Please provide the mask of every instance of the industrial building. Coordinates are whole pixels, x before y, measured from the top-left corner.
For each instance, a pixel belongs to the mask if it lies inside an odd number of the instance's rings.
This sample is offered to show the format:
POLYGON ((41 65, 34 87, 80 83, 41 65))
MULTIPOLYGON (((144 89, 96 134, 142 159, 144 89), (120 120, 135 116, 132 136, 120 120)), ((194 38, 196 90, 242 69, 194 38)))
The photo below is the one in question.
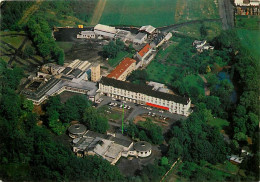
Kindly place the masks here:
POLYGON ((133 43, 138 44, 143 44, 147 38, 147 34, 139 32, 134 38, 133 41, 133 43))
POLYGON ((81 31, 78 35, 77 33, 77 38, 90 39, 95 39, 96 35, 95 35, 94 31, 81 31))
POLYGON ((132 59, 127 57, 128 58, 126 58, 122 61, 121 62, 109 75, 106 76, 109 78, 111 78, 119 80, 125 81, 127 76, 133 71, 135 70, 136 66, 136 60, 132 59))
POLYGON ((117 31, 116 31, 115 27, 108 26, 106 25, 98 24, 94 27, 94 31, 97 36, 99 36, 107 38, 112 38, 112 40, 115 36, 117 31))
POLYGON ((147 26, 143 26, 138 30, 141 32, 145 32, 149 34, 152 34, 156 32, 156 28, 150 25, 145 25, 147 26))
POLYGON ((154 90, 152 86, 146 85, 139 85, 131 83, 113 79, 112 78, 102 77, 99 83, 99 90, 101 93, 111 97, 136 103, 140 104, 144 104, 153 107, 166 110, 172 113, 180 114, 181 115, 188 116, 191 112, 190 108, 191 104, 191 102, 190 98, 187 98, 175 95, 154 90))
MULTIPOLYGON (((63 68, 61 72, 59 66, 55 67, 51 67, 50 71, 51 70, 60 70, 58 71, 51 71, 50 74, 43 74, 38 71, 38 77, 33 77, 30 82, 23 90, 21 94, 25 95, 29 100, 32 100, 35 105, 39 105, 46 100, 49 96, 53 96, 62 93, 63 91, 67 91, 85 94, 92 101, 96 101, 99 97, 99 93, 97 92, 98 88, 96 85, 96 83, 88 81, 89 73, 91 73, 91 64, 87 61, 82 61, 78 60, 75 60, 66 67, 63 68), (39 85, 35 88, 30 85, 39 85), (34 84, 39 83, 41 84, 34 84)), ((43 65, 44 70, 52 65, 48 64, 47 66, 43 65)))
POLYGON ((129 41, 133 41, 133 37, 130 31, 123 30, 119 29, 117 29, 117 32, 115 36, 116 39, 119 39, 124 42, 129 41))

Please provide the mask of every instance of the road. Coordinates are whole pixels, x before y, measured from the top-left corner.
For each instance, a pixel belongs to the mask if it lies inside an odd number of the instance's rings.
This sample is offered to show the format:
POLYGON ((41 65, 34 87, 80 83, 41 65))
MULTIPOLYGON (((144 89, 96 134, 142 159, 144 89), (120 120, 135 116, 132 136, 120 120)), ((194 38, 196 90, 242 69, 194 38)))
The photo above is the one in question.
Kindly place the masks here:
POLYGON ((223 30, 225 30, 230 29, 234 27, 234 8, 230 0, 218 0, 219 4, 219 14, 221 18, 222 22, 222 26, 223 30))

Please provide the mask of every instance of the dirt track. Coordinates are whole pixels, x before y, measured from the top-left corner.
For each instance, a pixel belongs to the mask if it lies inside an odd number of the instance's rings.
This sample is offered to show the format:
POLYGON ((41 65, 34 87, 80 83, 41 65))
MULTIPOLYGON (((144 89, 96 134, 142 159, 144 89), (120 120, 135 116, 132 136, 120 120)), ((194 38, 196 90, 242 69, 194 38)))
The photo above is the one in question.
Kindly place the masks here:
POLYGON ((90 24, 93 25, 94 25, 98 24, 101 17, 103 13, 106 3, 107 0, 99 0, 99 2, 98 2, 94 11, 92 19, 90 24))
POLYGON ((223 30, 225 30, 230 29, 234 27, 234 8, 230 0, 218 0, 219 4, 219 14, 222 20, 222 26, 223 30))

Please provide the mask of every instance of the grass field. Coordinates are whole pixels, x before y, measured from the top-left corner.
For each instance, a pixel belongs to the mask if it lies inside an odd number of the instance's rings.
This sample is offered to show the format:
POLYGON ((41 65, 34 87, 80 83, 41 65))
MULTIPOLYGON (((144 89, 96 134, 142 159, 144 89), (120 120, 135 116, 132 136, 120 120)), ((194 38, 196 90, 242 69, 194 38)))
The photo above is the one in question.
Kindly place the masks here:
POLYGON ((110 59, 108 60, 108 64, 113 67, 117 66, 123 59, 123 58, 128 57, 130 57, 131 59, 132 56, 133 55, 125 51, 120 51, 122 52, 119 52, 116 58, 110 59))
POLYGON ((25 58, 21 55, 24 50, 25 46, 29 45, 33 45, 31 41, 27 39, 24 45, 22 47, 22 42, 26 39, 26 35, 13 35, 16 34, 24 34, 24 32, 19 32, 12 31, 8 32, 0 32, 0 35, 6 35, 1 37, 0 39, 7 43, 0 43, 0 58, 6 62, 8 62, 12 59, 10 58, 14 58, 11 64, 11 65, 15 65, 20 67, 24 67, 27 70, 31 68, 32 66, 34 67, 43 64, 43 58, 37 55, 32 55, 34 59, 26 58, 25 58), (16 52, 21 46, 21 54, 16 52))
POLYGON ((189 75, 187 76, 183 79, 185 86, 186 84, 188 88, 194 88, 194 87, 198 88, 199 93, 203 95, 205 94, 204 86, 204 82, 203 82, 202 78, 197 75, 189 75))
POLYGON ((257 16, 236 16, 236 29, 239 39, 240 39, 243 46, 248 49, 257 60, 260 60, 260 28, 259 24, 260 18, 257 16))
MULTIPOLYGON (((200 23, 196 23, 198 24, 190 24, 185 26, 179 27, 181 28, 176 28, 176 30, 182 33, 184 33, 189 36, 195 38, 199 39, 201 38, 200 31, 200 27, 203 25, 200 23)), ((206 39, 209 40, 210 40, 217 36, 221 32, 222 28, 222 23, 220 22, 205 22, 204 24, 207 29, 208 36, 207 34, 206 39)))
POLYGON ((243 46, 247 48, 253 55, 257 60, 260 60, 260 30, 256 30, 242 29, 237 29, 237 32, 243 46))
POLYGON ((151 80, 157 82, 168 84, 171 82, 172 82, 172 75, 174 72, 176 68, 175 66, 165 66, 165 65, 160 63, 155 60, 153 60, 148 66, 146 70, 146 71, 148 75, 149 80, 151 80))
POLYGON ((212 126, 216 126, 216 127, 220 129, 218 130, 222 130, 225 126, 229 126, 228 120, 227 122, 226 120, 219 118, 215 118, 213 119, 207 123, 212 126))
POLYGON ((186 21, 202 19, 218 18, 218 11, 215 4, 213 0, 126 0, 111 0, 107 1, 101 18, 99 22, 100 23, 112 25, 133 25, 137 26, 148 25, 150 24, 157 27, 174 24, 180 22, 186 22, 186 21))

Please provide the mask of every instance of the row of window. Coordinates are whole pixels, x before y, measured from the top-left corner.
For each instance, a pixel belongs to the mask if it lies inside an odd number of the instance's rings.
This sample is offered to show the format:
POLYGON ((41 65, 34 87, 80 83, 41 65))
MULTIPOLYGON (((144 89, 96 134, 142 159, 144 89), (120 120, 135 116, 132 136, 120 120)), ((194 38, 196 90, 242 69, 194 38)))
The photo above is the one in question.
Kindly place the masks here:
POLYGON ((159 98, 155 98, 150 96, 146 96, 147 99, 145 99, 145 96, 143 94, 132 92, 125 90, 119 89, 112 87, 105 86, 100 88, 104 90, 104 91, 108 90, 108 92, 119 95, 128 97, 134 99, 140 100, 145 102, 149 102, 160 105, 173 108, 174 109, 184 110, 185 107, 186 106, 179 103, 176 103, 171 101, 163 100, 159 98))

